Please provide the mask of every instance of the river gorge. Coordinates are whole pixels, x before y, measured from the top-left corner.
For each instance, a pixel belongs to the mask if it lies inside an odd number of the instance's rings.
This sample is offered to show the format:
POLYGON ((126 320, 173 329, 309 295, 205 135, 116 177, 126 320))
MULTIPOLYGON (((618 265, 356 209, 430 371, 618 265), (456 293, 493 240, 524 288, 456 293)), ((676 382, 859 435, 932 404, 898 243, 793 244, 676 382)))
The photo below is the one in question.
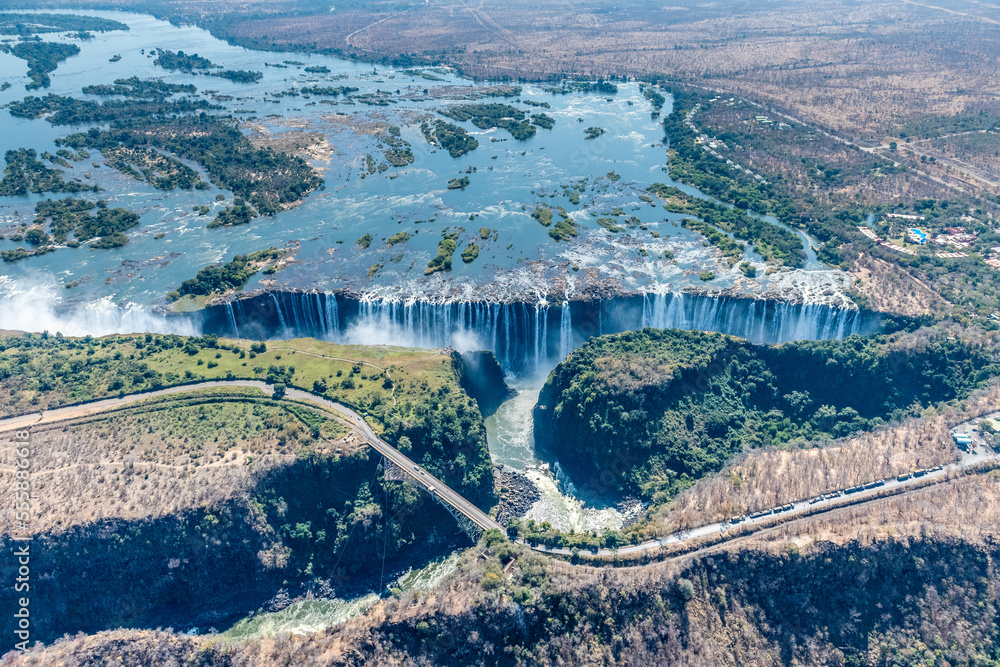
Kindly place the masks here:
MULTIPOLYGON (((492 461, 527 477, 539 492, 526 517, 569 531, 620 529, 631 511, 616 499, 590 497, 564 474, 558 462, 535 453, 531 414, 548 371, 591 337, 649 327, 715 331, 767 344, 875 333, 882 325, 879 314, 857 309, 849 295, 851 281, 844 273, 821 263, 801 230, 803 260, 793 267, 767 260, 749 243, 741 264, 728 260, 649 190, 652 183, 667 184, 694 198, 711 199, 696 189, 670 181, 660 117, 671 110, 669 97, 657 108, 641 82, 475 82, 448 68, 408 69, 378 66, 314 54, 258 52, 226 44, 200 29, 121 12, 86 12, 127 23, 129 31, 103 34, 80 42, 81 53, 59 65, 46 92, 94 102, 98 93, 81 93, 82 86, 116 86, 123 77, 151 77, 176 86, 197 86, 190 99, 206 102, 214 115, 226 116, 254 146, 299 155, 324 181, 315 191, 240 225, 209 226, 211 218, 241 204, 235 194, 197 160, 180 160, 203 180, 194 188, 157 188, 153 180, 117 167, 97 149, 63 166, 64 177, 98 189, 75 197, 133 211, 140 219, 119 248, 57 242, 46 252, 19 258, 7 254, 0 280, 0 329, 84 335, 149 332, 264 340, 310 337, 346 344, 492 351, 515 394, 485 420, 492 461), (258 268, 240 286, 197 296, 172 294, 206 267, 271 247, 283 254, 281 262, 258 268), (206 58, 220 67, 261 74, 250 82, 157 66, 154 55, 167 48, 206 58), (511 107, 527 120, 494 125, 458 110, 470 102, 511 107), (442 115, 478 146, 463 152, 445 148, 442 115)), ((4 120, 12 130, 0 136, 1 150, 57 154, 66 135, 103 129, 106 123, 55 124, 42 115, 4 120)), ((36 193, 0 196, 0 252, 17 253, 40 202, 66 195, 36 193)), ((13 86, 0 90, 0 105, 23 99, 26 76, 6 76, 13 86)), ((346 614, 318 605, 338 621, 373 602, 365 596, 344 603, 346 614)), ((0 52, 4 72, 22 72, 25 63, 0 52)), ((234 634, 252 634, 271 621, 239 625, 234 634)))

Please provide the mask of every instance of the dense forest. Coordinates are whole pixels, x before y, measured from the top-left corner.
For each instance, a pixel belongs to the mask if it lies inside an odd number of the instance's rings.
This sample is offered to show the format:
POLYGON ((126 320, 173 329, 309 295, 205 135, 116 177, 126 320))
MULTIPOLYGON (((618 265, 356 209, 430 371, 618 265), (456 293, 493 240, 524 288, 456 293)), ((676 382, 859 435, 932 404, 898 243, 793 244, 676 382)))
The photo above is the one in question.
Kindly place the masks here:
POLYGON ((177 100, 167 100, 165 96, 141 96, 147 99, 133 99, 98 102, 91 100, 83 100, 52 94, 42 98, 30 96, 10 104, 9 109, 12 116, 26 118, 37 118, 46 115, 46 120, 54 125, 78 125, 88 123, 104 123, 112 121, 120 121, 127 122, 132 119, 148 117, 159 117, 220 109, 204 100, 195 100, 184 98, 177 100))
POLYGON ((536 441, 582 478, 605 489, 632 492, 659 504, 700 478, 718 471, 729 459, 744 449, 827 440, 874 428, 890 421, 920 414, 925 407, 963 397, 999 373, 992 345, 937 331, 791 343, 779 346, 757 345, 720 334, 647 329, 593 339, 573 353, 551 373, 541 393, 534 417, 536 441))
POLYGON ((273 215, 283 208, 296 202, 322 184, 322 180, 304 160, 269 148, 257 148, 228 120, 203 113, 197 116, 121 119, 114 123, 112 129, 104 131, 94 129, 69 136, 60 141, 65 145, 76 148, 85 147, 100 150, 124 148, 152 148, 167 151, 181 158, 191 160, 205 167, 213 183, 232 192, 249 206, 246 221, 257 215, 273 215))
POLYGON ((329 86, 304 86, 297 91, 302 95, 318 96, 327 97, 336 97, 342 94, 346 96, 359 90, 357 87, 345 86, 339 86, 335 87, 329 86))
POLYGON ((156 57, 153 63, 165 69, 191 72, 197 69, 210 69, 216 67, 209 59, 203 58, 195 54, 186 54, 182 51, 175 52, 161 49, 156 51, 156 57))
POLYGON ((415 158, 413 154, 411 145, 401 137, 401 129, 397 126, 390 126, 387 131, 380 136, 380 140, 385 150, 385 156, 388 163, 395 167, 400 167, 405 166, 414 162, 415 158))
POLYGON ((793 202, 773 185, 765 185, 744 174, 725 162, 714 157, 703 150, 694 131, 685 122, 688 115, 702 100, 701 95, 676 86, 669 90, 674 98, 673 109, 663 122, 670 153, 670 175, 673 180, 693 185, 703 192, 717 197, 742 209, 763 213, 773 213, 778 219, 789 223, 798 221, 793 202))
POLYGON ((263 73, 258 71, 240 70, 222 70, 224 71, 215 72, 211 75, 231 80, 230 81, 241 83, 250 83, 258 81, 263 78, 263 73))
POLYGON ((35 149, 21 149, 7 151, 5 155, 5 165, 3 178, 0 182, 0 196, 25 195, 29 193, 64 193, 95 192, 99 190, 98 186, 84 183, 78 180, 66 181, 61 170, 48 167, 39 159, 35 149))
POLYGON ((648 190, 666 201, 665 208, 671 212, 698 216, 704 222, 698 230, 710 238, 710 242, 720 247, 726 255, 737 259, 742 255, 733 255, 728 246, 725 235, 704 227, 708 225, 732 234, 735 238, 749 242, 763 259, 794 267, 801 267, 804 262, 803 244, 799 236, 793 232, 751 215, 739 208, 731 208, 706 199, 689 195, 677 188, 654 182, 648 190))
POLYGON ((237 255, 230 261, 220 265, 212 265, 199 270, 195 277, 184 281, 176 292, 168 293, 168 300, 174 300, 180 297, 190 295, 209 295, 215 293, 224 293, 231 290, 240 290, 257 271, 260 265, 280 257, 282 253, 276 249, 272 248, 253 252, 248 255, 237 255))
POLYGON ((443 115, 457 121, 470 121, 479 129, 486 130, 497 128, 506 129, 515 139, 523 141, 535 135, 536 130, 535 125, 548 129, 552 128, 551 117, 546 116, 534 124, 525 120, 526 112, 509 105, 495 103, 489 104, 479 104, 469 103, 449 107, 439 112, 443 115))
POLYGON ((47 200, 39 202, 35 208, 36 214, 35 223, 40 225, 49 221, 53 238, 59 244, 68 242, 68 236, 71 232, 78 243, 97 238, 102 247, 115 247, 108 245, 109 237, 115 239, 122 236, 122 232, 139 224, 139 214, 120 208, 108 208, 107 202, 102 200, 94 202, 66 198, 61 200, 47 200))
POLYGON ((23 41, 12 45, 0 43, 0 52, 7 52, 28 62, 28 75, 32 82, 26 85, 26 89, 31 90, 50 87, 51 81, 49 75, 56 70, 60 62, 80 53, 78 45, 52 42, 34 41, 23 41))
POLYGON ((126 31, 130 29, 126 24, 110 19, 93 16, 57 14, 25 13, 0 13, 0 35, 17 35, 23 37, 41 34, 63 32, 106 32, 120 30, 126 31))
POLYGON ((464 128, 438 120, 432 125, 426 122, 421 124, 421 130, 430 145, 439 146, 448 151, 452 158, 456 158, 478 148, 479 144, 476 138, 468 134, 464 128))
MULTIPOLYGON (((196 94, 197 88, 191 84, 174 84, 154 79, 140 79, 135 76, 126 78, 116 79, 113 85, 101 84, 90 85, 83 87, 82 92, 89 95, 108 96, 121 96, 125 97, 161 100, 175 94, 196 94)), ((28 117, 37 117, 37 113, 28 117)))
MULTIPOLYGON (((110 129, 75 133, 57 141, 59 145, 100 150, 112 167, 139 180, 146 180, 159 189, 209 189, 197 172, 165 152, 203 165, 215 185, 234 191, 236 200, 213 220, 212 226, 244 224, 261 215, 273 215, 321 186, 323 181, 303 159, 267 148, 256 148, 230 119, 205 113, 218 108, 205 101, 186 98, 168 99, 171 95, 195 92, 194 86, 169 84, 133 78, 115 80, 114 86, 88 86, 83 91, 95 95, 122 95, 127 99, 98 102, 50 94, 42 98, 30 96, 9 105, 13 116, 29 118, 44 116, 52 124, 110 123, 110 129)), ((34 161, 30 152, 19 156, 8 154, 8 167, 0 189, 15 192, 35 188, 51 189, 74 187, 56 182, 57 173, 34 161), (33 183, 27 182, 26 171, 39 175, 33 183), (28 165, 18 169, 17 161, 28 165)), ((237 80, 252 80, 258 73, 221 73, 237 80)), ((161 57, 174 58, 183 55, 163 51, 161 57)))
POLYGON ((139 224, 139 215, 123 208, 110 209, 104 199, 95 202, 67 198, 60 200, 42 200, 35 205, 36 216, 30 229, 26 230, 23 235, 12 235, 11 240, 24 241, 35 249, 30 250, 20 247, 14 250, 3 251, 0 255, 4 262, 12 262, 29 257, 46 254, 55 250, 54 243, 71 247, 78 247, 83 243, 89 242, 91 249, 106 249, 120 247, 128 243, 128 238, 123 232, 139 224), (46 223, 50 231, 46 231, 46 223))

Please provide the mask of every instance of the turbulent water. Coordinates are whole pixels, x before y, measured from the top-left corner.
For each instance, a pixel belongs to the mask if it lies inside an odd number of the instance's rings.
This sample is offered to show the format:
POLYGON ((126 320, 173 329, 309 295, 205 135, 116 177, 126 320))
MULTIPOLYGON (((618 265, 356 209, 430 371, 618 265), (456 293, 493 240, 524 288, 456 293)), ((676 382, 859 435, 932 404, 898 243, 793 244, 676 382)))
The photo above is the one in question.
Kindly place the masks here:
MULTIPOLYGON (((519 393, 486 422, 493 459, 526 472, 543 494, 527 516, 568 531, 621 527, 618 510, 581 498, 554 461, 547 465, 534 454, 531 413, 546 372, 589 337, 650 326, 719 331, 766 343, 840 337, 876 330, 878 318, 857 312, 845 295, 846 276, 819 263, 805 234, 806 268, 768 273, 760 257, 748 250, 745 258, 758 268, 755 280, 725 264, 701 236, 678 225, 682 216, 667 212, 644 191, 653 182, 669 183, 662 130, 638 84, 621 83, 617 94, 552 94, 541 84, 526 84, 516 97, 494 97, 483 83, 464 79, 444 67, 416 72, 344 61, 321 55, 258 52, 229 45, 192 26, 173 26, 145 15, 86 11, 125 22, 132 29, 80 42, 81 54, 58 65, 48 92, 96 100, 80 88, 132 76, 198 86, 198 95, 224 107, 256 141, 295 137, 313 142, 307 157, 327 184, 295 208, 233 228, 208 229, 206 223, 234 198, 222 189, 163 192, 107 168, 98 152, 66 169, 66 176, 99 185, 103 192, 78 195, 135 210, 142 218, 125 247, 107 250, 62 247, 49 254, 3 265, 0 281, 0 329, 47 330, 73 335, 144 331, 185 334, 212 333, 252 339, 312 336, 338 342, 493 350, 519 393), (207 265, 268 247, 293 248, 293 261, 273 275, 256 274, 245 287, 245 295, 193 313, 168 312, 165 295, 207 265), (470 122, 456 122, 478 140, 480 148, 457 159, 426 141, 420 122, 444 119, 437 112, 465 100, 513 105, 528 114, 543 112, 555 119, 554 127, 519 142, 503 129, 481 130, 470 122), (162 69, 153 64, 151 52, 158 47, 200 54, 225 68, 262 71, 263 79, 250 84, 162 69), (578 238, 558 243, 531 213, 539 203, 565 210, 579 230, 578 238), (384 135, 394 125, 413 150, 412 165, 371 170, 369 159, 384 165, 384 135), (328 99, 300 94, 304 86, 350 86, 385 99, 385 104, 369 106, 346 97, 328 99), (443 234, 453 234, 459 243, 450 271, 424 274, 443 234), (463 263, 460 251, 474 241, 480 248, 478 259, 463 263), (626 229, 614 233, 596 222, 609 215, 626 229), (447 181, 465 175, 471 181, 465 189, 448 189, 447 181), (584 140, 584 127, 604 128, 598 140, 584 140), (406 241, 390 245, 387 240, 405 231, 406 241), (698 276, 707 270, 717 274, 708 284, 698 276), (328 68, 330 73, 306 72, 306 66, 328 68)), ((239 622, 228 634, 233 637, 316 630, 363 611, 377 599, 374 595, 348 600, 310 600, 239 622)), ((22 148, 56 152, 55 139, 83 129, 5 116, 0 151, 22 148)), ((65 195, 0 196, 0 251, 19 247, 10 237, 32 221, 36 202, 65 195)), ((25 97, 25 62, 0 53, 3 79, 13 85, 0 93, 0 105, 25 97)), ((705 196, 691 187, 677 186, 693 196, 705 196)))
MULTIPOLYGON (((551 94, 543 84, 525 84, 517 97, 489 97, 488 84, 464 79, 447 69, 415 71, 372 66, 319 55, 261 52, 230 46, 196 27, 171 25, 148 16, 113 12, 88 12, 124 21, 130 31, 105 33, 79 43, 82 52, 59 65, 46 92, 97 100, 80 89, 130 76, 198 86, 198 95, 240 119, 248 135, 268 140, 292 136, 315 141, 307 157, 324 176, 327 185, 293 209, 234 228, 207 229, 206 224, 233 196, 221 189, 163 192, 108 168, 96 152, 65 172, 103 187, 103 193, 78 195, 138 211, 142 225, 128 232, 130 243, 119 249, 58 248, 55 252, 4 265, 0 294, 0 327, 97 333, 141 327, 155 331, 188 331, 201 325, 200 317, 165 319, 149 310, 165 306, 164 296, 204 266, 267 247, 295 246, 294 261, 273 276, 255 275, 245 288, 322 293, 346 292, 366 302, 367 312, 349 322, 321 311, 313 324, 296 323, 294 309, 277 307, 272 332, 284 317, 290 333, 314 330, 336 339, 335 323, 355 340, 377 332, 384 339, 445 344, 468 333, 487 341, 510 360, 524 352, 516 345, 502 352, 512 324, 540 329, 517 337, 539 348, 525 368, 544 358, 561 356, 579 339, 578 313, 558 309, 564 300, 596 300, 624 294, 675 294, 684 289, 709 289, 760 300, 777 298, 848 307, 842 274, 819 265, 806 240, 807 270, 766 273, 759 257, 746 253, 759 269, 755 281, 726 266, 700 236, 678 225, 680 217, 643 198, 650 182, 668 182, 663 132, 638 84, 620 83, 618 94, 588 93, 551 94), (426 142, 419 124, 462 100, 513 105, 528 114, 545 112, 556 124, 521 142, 502 129, 482 130, 468 121, 459 122, 481 145, 458 159, 426 142), (158 47, 200 54, 225 68, 262 71, 262 80, 250 84, 158 68, 150 53, 158 47), (570 242, 556 242, 530 214, 538 203, 566 209, 581 234, 570 242), (384 165, 384 131, 398 125, 416 160, 410 165, 369 172, 368 157, 384 165), (299 94, 301 88, 318 85, 358 87, 357 95, 381 95, 385 105, 372 107, 343 96, 333 99, 299 94), (449 271, 423 275, 443 233, 457 234, 459 247, 449 271), (44 308, 29 296, 41 284, 59 294, 44 308), (628 229, 616 234, 596 224, 597 217, 611 215, 628 229), (479 258, 467 264, 458 255, 470 241, 480 245, 479 258), (521 305, 525 312, 484 312, 480 304, 521 305), (447 189, 448 180, 465 174, 471 182, 464 190, 447 189), (584 127, 604 128, 598 140, 584 140, 584 127), (403 231, 410 239, 390 246, 386 239, 403 231), (709 285, 698 279, 706 269, 718 275, 709 285), (366 233, 373 237, 368 248, 355 242, 366 233), (318 65, 330 69, 328 74, 305 71, 318 65), (207 217, 195 211, 201 205, 211 209, 207 217)), ((55 139, 81 129, 7 116, 0 139, 0 150, 27 148, 56 152, 55 139)), ((0 196, 0 251, 20 245, 9 237, 31 219, 35 202, 64 195, 0 196)), ((0 91, 0 105, 24 97, 25 62, 2 54, 7 91, 0 91)), ((812 328, 794 313, 786 326, 800 333, 763 332, 762 339, 783 339, 790 335, 836 335, 839 329, 812 328)), ((236 306, 227 323, 251 336, 254 322, 244 323, 236 306)), ((754 332, 744 324, 718 321, 728 332, 754 332)), ((675 321, 706 322, 701 315, 687 312, 675 321)), ((611 328, 640 326, 637 316, 611 328)))
MULTIPOLYGON (((370 593, 347 599, 312 599, 295 602, 278 612, 259 612, 239 621, 221 635, 225 639, 247 639, 288 634, 304 634, 321 631, 364 613, 380 599, 379 595, 370 593)), ((457 568, 460 551, 415 570, 410 570, 397 577, 389 584, 390 588, 427 592, 432 591, 442 580, 457 568)))
POLYGON ((39 275, 36 281, 12 279, 8 276, 0 275, 0 329, 31 331, 57 331, 66 335, 75 336, 147 332, 199 335, 202 329, 200 318, 176 317, 152 310, 142 304, 132 302, 118 304, 109 295, 63 308, 63 291, 49 276, 39 275))
POLYGON ((450 346, 458 350, 492 349, 506 372, 526 377, 551 367, 590 337, 647 327, 710 330, 735 335, 757 342, 775 344, 802 339, 825 339, 875 331, 879 319, 857 311, 820 305, 691 294, 658 293, 593 301, 523 303, 392 301, 354 299, 330 293, 269 293, 211 308, 205 322, 206 330, 225 335, 253 338, 309 336, 335 341, 362 344, 392 344, 431 348, 450 346))
POLYGON ((541 497, 523 518, 549 523, 556 529, 581 531, 619 529, 622 525, 622 516, 615 508, 603 506, 593 498, 589 504, 580 498, 577 490, 570 480, 560 471, 558 463, 551 465, 535 456, 532 413, 545 377, 534 377, 513 381, 512 386, 519 393, 499 407, 496 413, 486 420, 488 442, 493 461, 524 472, 539 490, 541 497))

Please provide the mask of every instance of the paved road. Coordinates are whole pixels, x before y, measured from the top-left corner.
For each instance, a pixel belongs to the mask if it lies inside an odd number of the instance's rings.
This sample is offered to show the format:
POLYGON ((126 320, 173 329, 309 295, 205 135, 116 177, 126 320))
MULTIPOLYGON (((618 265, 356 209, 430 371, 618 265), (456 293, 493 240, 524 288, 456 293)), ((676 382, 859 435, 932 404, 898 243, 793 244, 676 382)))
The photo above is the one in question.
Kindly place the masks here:
MULTIPOLYGON (((719 522, 675 533, 661 538, 657 538, 635 545, 628 545, 613 549, 604 548, 597 551, 580 549, 582 553, 605 556, 633 554, 692 541, 700 538, 726 533, 732 529, 769 525, 776 518, 787 519, 813 513, 830 511, 844 506, 873 501, 887 492, 907 493, 926 486, 928 482, 943 481, 951 473, 989 462, 1000 463, 1000 454, 990 451, 980 439, 975 449, 964 453, 958 462, 925 473, 919 476, 911 476, 901 480, 895 477, 877 481, 878 485, 848 494, 842 489, 817 498, 803 500, 742 517, 734 521, 719 522)), ((572 549, 535 546, 534 550, 546 553, 562 555, 572 555, 572 549)), ((959 432, 966 430, 959 426, 952 430, 959 432)), ((733 538, 739 537, 739 533, 734 533, 733 538)))
POLYGON ((484 530, 497 529, 505 532, 505 529, 488 515, 438 479, 380 438, 375 433, 360 415, 346 406, 298 389, 287 389, 286 397, 304 400, 331 408, 351 420, 358 428, 370 446, 409 475, 417 485, 424 487, 430 493, 463 515, 484 530))
MULTIPOLYGON (((725 534, 732 529, 769 525, 775 518, 790 519, 810 513, 831 511, 849 504, 874 501, 887 491, 905 493, 924 487, 928 482, 943 481, 949 474, 987 462, 1000 462, 1000 455, 990 450, 976 432, 970 430, 982 420, 978 418, 952 428, 953 433, 973 433, 974 449, 963 454, 958 462, 905 479, 891 478, 879 481, 879 485, 849 493, 839 490, 817 498, 803 500, 729 522, 719 522, 679 532, 638 544, 586 552, 603 556, 632 554, 679 544, 718 534, 725 534)), ((335 411, 355 425, 364 437, 366 443, 410 476, 413 482, 427 491, 484 530, 505 529, 484 512, 379 437, 357 412, 341 404, 299 389, 288 388, 285 397, 306 401, 335 411)), ((154 397, 177 394, 214 387, 256 387, 269 396, 274 388, 260 381, 236 380, 231 381, 210 381, 110 399, 0 420, 0 432, 87 416, 154 397)), ((572 549, 532 546, 534 550, 547 554, 572 555, 572 549)), ((731 540, 741 536, 733 533, 731 540)))
POLYGON ((28 426, 42 425, 86 416, 102 412, 150 398, 184 393, 199 389, 236 386, 257 388, 270 395, 274 389, 262 381, 239 380, 237 381, 208 381, 196 384, 183 385, 142 393, 132 394, 119 398, 111 398, 88 403, 24 415, 0 420, 0 433, 28 426))
MULTIPOLYGON (((303 390, 288 388, 285 397, 307 401, 334 410, 352 422, 359 430, 369 445, 409 475, 415 483, 484 530, 504 529, 484 512, 379 437, 358 413, 345 406, 303 390)), ((273 394, 273 387, 261 381, 243 380, 227 381, 209 381, 103 400, 0 420, 0 433, 26 427, 41 425, 88 416, 151 398, 184 393, 202 389, 222 387, 248 387, 260 389, 267 395, 273 394)))

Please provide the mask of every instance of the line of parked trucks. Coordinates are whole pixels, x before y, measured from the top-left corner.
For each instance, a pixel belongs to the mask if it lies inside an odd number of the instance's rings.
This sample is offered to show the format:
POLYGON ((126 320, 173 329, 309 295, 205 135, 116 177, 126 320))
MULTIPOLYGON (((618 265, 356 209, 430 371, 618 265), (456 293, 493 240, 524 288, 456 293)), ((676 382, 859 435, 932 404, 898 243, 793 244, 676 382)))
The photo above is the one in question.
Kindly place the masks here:
MULTIPOLYGON (((808 505, 813 505, 840 497, 858 493, 862 491, 869 490, 884 486, 892 477, 878 480, 817 496, 808 500, 808 505)), ((795 503, 789 503, 784 505, 747 514, 730 517, 726 522, 733 525, 748 520, 753 520, 789 511, 795 508, 795 503)), ((903 482, 913 478, 923 477, 929 473, 943 469, 941 465, 931 468, 919 469, 911 473, 905 473, 894 477, 896 481, 903 482)))

